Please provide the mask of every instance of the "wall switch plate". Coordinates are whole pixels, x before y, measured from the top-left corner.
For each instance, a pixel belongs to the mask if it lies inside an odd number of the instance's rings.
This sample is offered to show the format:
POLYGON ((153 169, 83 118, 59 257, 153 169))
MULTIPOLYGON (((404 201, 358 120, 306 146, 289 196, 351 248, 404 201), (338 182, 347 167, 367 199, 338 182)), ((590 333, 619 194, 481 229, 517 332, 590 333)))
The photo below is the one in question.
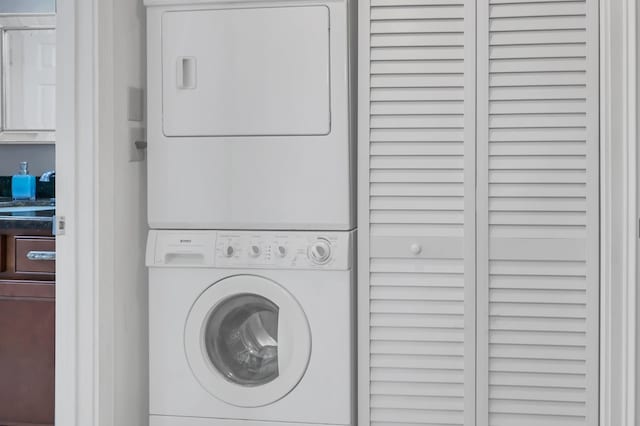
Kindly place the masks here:
POLYGON ((142 122, 144 119, 144 90, 139 88, 129 87, 128 90, 128 121, 142 122))

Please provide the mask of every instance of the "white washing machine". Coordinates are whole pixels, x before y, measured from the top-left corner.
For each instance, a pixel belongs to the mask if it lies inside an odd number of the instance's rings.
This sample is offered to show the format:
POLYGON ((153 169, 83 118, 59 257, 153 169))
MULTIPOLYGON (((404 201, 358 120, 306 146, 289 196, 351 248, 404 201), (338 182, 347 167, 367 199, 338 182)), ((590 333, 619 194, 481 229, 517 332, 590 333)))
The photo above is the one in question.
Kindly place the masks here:
POLYGON ((147 6, 148 82, 148 215, 150 227, 157 229, 247 229, 350 230, 355 228, 355 42, 355 0, 288 0, 284 1, 204 0, 144 0, 147 6))
POLYGON ((149 305, 150 349, 150 426, 269 426, 355 425, 355 388, 354 275, 353 260, 355 232, 150 231, 146 261, 150 269, 149 305))

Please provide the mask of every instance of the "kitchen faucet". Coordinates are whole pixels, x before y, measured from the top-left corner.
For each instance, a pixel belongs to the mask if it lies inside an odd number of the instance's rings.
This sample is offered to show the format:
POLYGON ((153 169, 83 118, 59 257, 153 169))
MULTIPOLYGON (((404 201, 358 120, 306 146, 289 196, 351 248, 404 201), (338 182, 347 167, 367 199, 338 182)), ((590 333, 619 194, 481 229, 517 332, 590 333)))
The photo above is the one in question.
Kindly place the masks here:
POLYGON ((51 170, 43 173, 42 174, 39 180, 41 182, 50 182, 51 180, 51 178, 55 178, 55 174, 56 174, 55 170, 51 170))

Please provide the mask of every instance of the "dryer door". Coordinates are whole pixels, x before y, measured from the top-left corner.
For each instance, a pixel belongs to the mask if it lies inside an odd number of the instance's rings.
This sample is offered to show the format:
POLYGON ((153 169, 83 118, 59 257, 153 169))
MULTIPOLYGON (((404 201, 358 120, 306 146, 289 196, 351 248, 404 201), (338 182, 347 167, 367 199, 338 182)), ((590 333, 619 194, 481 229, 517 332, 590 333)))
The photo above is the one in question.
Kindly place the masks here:
POLYGON ((326 135, 330 130, 329 9, 325 6, 290 7, 276 7, 175 11, 164 13, 162 19, 163 131, 165 135, 170 137, 225 136, 326 135))
POLYGON ((185 330, 185 348, 187 359, 196 378, 205 389, 217 398, 235 406, 250 407, 264 406, 279 400, 293 390, 306 371, 311 351, 311 337, 308 322, 301 307, 289 292, 273 281, 253 275, 237 275, 219 281, 203 292, 193 305, 188 317, 185 330))

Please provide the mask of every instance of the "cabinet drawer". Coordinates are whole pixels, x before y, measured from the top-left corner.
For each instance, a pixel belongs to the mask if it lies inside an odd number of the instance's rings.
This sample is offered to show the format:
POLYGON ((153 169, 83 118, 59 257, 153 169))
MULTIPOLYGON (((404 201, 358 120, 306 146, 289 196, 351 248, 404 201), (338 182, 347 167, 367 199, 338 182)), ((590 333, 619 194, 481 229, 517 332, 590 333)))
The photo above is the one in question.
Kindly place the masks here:
POLYGON ((17 237, 15 240, 15 269, 16 273, 32 273, 55 274, 55 260, 31 260, 29 254, 35 252, 55 253, 55 237, 17 237))

